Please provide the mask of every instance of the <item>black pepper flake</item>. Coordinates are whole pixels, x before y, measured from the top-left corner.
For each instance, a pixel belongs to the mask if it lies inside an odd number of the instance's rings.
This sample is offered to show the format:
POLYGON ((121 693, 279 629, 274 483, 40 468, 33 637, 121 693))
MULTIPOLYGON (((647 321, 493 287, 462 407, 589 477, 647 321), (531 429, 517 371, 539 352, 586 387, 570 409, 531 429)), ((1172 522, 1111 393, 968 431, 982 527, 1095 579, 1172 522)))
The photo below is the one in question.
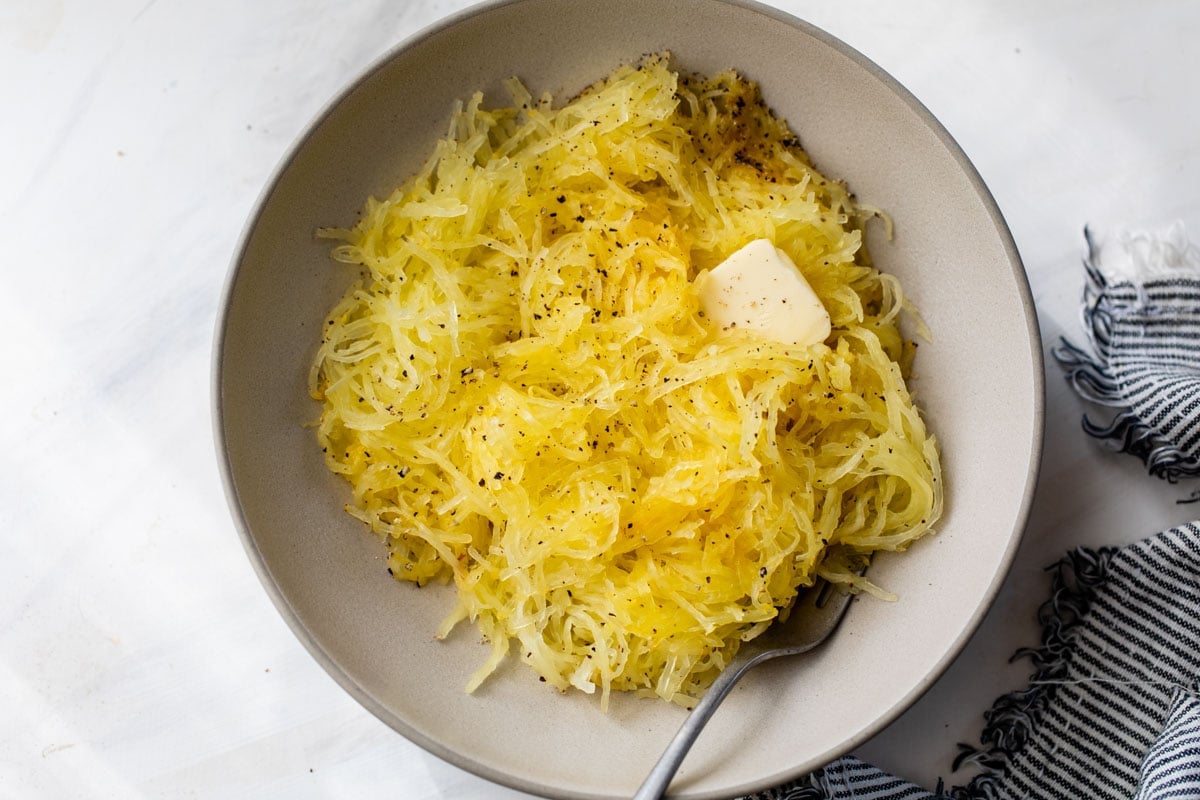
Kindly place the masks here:
POLYGON ((766 577, 768 571, 766 567, 762 567, 761 569, 760 567, 759 573, 760 577, 766 577))

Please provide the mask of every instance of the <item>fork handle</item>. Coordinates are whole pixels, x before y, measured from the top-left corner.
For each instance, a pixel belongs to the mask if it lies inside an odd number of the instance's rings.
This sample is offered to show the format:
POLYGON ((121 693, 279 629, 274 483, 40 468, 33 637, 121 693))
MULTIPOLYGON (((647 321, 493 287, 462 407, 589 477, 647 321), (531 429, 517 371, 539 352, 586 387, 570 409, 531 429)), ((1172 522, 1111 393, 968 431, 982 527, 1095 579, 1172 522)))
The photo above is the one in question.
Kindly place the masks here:
POLYGON ((753 666, 779 653, 766 651, 723 671, 712 684, 686 719, 673 739, 634 796, 632 800, 658 800, 663 797, 671 781, 700 732, 738 680, 753 666))

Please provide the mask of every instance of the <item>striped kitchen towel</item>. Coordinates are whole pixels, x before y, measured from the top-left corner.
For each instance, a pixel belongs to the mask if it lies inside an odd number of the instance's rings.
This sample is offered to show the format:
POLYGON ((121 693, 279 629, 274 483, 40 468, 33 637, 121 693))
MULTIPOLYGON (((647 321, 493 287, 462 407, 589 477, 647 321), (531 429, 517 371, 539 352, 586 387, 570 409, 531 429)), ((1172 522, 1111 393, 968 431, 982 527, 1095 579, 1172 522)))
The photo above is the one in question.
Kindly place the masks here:
POLYGON ((1087 400, 1119 410, 1109 422, 1100 425, 1085 417, 1083 427, 1090 434, 1143 460, 1151 474, 1171 480, 1200 474, 1200 250, 1188 240, 1182 224, 1178 222, 1162 234, 1123 232, 1101 249, 1085 229, 1088 248, 1084 263, 1087 276, 1082 315, 1092 354, 1064 340, 1053 352, 1075 389, 1087 400))
MULTIPOLYGON (((1053 567, 1051 595, 1038 612, 1043 629, 1041 643, 1016 655, 1030 658, 1034 670, 1027 688, 999 698, 986 714, 980 747, 964 747, 953 767, 974 766, 981 771, 963 786, 922 789, 848 755, 804 779, 755 796, 755 800, 1135 800, 1200 800, 1200 523, 1172 528, 1128 547, 1072 551, 1053 567)), ((1170 480, 1200 474, 1200 253, 1178 224, 1161 235, 1121 234, 1102 249, 1088 232, 1083 317, 1092 353, 1064 341, 1053 351, 1072 385, 1088 400, 1116 409, 1113 419, 1101 425, 1085 417, 1084 430, 1117 449, 1140 457, 1153 475, 1170 480)))

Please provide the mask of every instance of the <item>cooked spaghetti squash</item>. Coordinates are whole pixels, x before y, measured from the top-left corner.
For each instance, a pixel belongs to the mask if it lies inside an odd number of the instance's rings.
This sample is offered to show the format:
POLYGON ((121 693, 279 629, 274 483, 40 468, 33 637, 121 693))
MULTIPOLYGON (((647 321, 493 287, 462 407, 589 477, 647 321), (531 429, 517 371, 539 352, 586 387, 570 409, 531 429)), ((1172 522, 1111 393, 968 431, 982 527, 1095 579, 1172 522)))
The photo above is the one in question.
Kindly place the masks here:
POLYGON ((707 78, 676 73, 663 55, 621 69, 560 107, 511 80, 511 105, 489 109, 479 93, 455 109, 446 135, 421 171, 385 200, 371 199, 353 228, 324 230, 337 261, 359 267, 359 277, 329 315, 311 373, 311 393, 323 406, 317 433, 329 467, 353 487, 347 510, 387 542, 389 571, 403 581, 453 583, 455 600, 439 637, 469 619, 491 646, 466 689, 474 690, 510 651, 561 690, 630 690, 689 705, 732 658, 740 644, 762 633, 802 588, 821 576, 869 588, 854 572, 876 550, 901 550, 930 530, 942 509, 938 451, 905 387, 914 347, 899 330, 904 301, 898 282, 870 265, 861 231, 871 212, 856 205, 845 186, 816 172, 789 127, 766 108, 757 85, 730 71, 707 78), (829 313, 833 330, 822 343, 802 348, 710 324, 698 299, 697 280, 743 244, 768 238, 794 261, 829 313))

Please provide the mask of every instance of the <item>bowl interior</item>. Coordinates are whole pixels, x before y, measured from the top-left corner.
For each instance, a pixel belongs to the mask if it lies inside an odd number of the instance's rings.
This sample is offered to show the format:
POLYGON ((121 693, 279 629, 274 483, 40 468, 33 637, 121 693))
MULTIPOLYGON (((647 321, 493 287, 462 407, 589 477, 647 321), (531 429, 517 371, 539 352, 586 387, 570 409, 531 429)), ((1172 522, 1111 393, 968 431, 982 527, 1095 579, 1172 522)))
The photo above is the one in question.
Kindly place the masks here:
POLYGON ((669 49, 683 69, 711 72, 733 67, 762 84, 767 102, 790 123, 823 173, 846 180, 860 199, 886 209, 896 222, 892 241, 875 225, 868 241, 879 267, 898 276, 934 334, 918 354, 913 389, 944 452, 947 511, 938 533, 901 556, 878 558, 871 576, 901 598, 895 604, 859 599, 835 638, 812 656, 760 666, 731 694, 693 750, 675 783, 679 797, 718 797, 761 789, 819 766, 878 731, 917 698, 952 660, 980 620, 1008 569, 1026 516, 1040 449, 1042 418, 1041 351, 1027 283, 1010 236, 980 179, 951 139, 915 100, 861 56, 806 24, 760 7, 716 0, 606 0, 588 3, 518 0, 458 16, 398 48, 340 97, 300 141, 261 200, 231 274, 215 358, 216 426, 230 500, 252 560, 283 616, 329 673, 379 718, 432 752, 483 776, 533 793, 577 797, 630 796, 680 724, 684 711, 659 701, 616 696, 606 715, 593 697, 555 692, 524 667, 505 666, 472 696, 462 688, 487 651, 466 625, 443 643, 432 635, 452 604, 451 589, 402 586, 385 574, 383 546, 342 510, 349 488, 326 470, 310 427, 318 412, 305 382, 324 316, 352 277, 313 236, 319 226, 352 224, 366 197, 385 194, 417 169, 443 131, 453 102, 480 88, 500 102, 500 80, 517 74, 533 89, 565 97, 642 54, 669 49))

